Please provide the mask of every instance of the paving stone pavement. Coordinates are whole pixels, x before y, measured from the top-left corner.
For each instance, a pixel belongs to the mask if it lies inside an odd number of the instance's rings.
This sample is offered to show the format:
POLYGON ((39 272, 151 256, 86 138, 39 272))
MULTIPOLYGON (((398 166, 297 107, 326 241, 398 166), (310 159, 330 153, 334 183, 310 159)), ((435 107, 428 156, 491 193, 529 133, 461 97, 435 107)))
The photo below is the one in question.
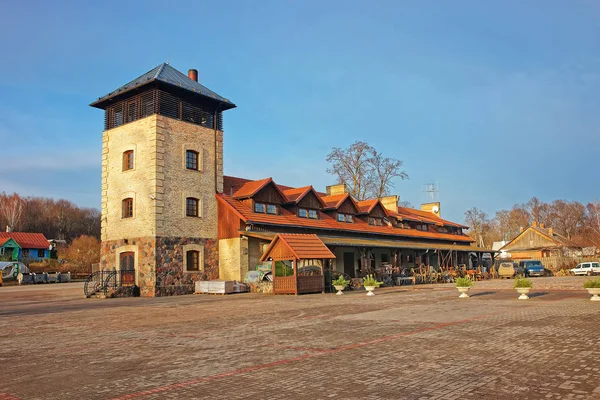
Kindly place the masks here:
POLYGON ((535 279, 532 299, 519 301, 510 281, 477 282, 469 299, 458 299, 458 292, 449 285, 439 285, 378 289, 375 296, 367 297, 364 291, 335 295, 276 296, 247 294, 224 296, 195 295, 152 299, 83 299, 81 284, 0 288, 0 365, 2 369, 0 400, 39 399, 368 399, 600 399, 600 364, 596 362, 600 344, 600 304, 589 301, 589 295, 579 288, 585 279, 577 277, 535 279))

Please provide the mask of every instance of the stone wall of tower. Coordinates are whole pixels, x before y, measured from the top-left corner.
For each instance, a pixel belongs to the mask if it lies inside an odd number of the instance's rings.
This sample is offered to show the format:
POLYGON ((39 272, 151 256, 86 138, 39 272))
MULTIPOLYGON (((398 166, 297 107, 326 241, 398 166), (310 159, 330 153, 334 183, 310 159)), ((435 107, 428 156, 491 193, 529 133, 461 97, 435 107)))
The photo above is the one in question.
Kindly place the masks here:
POLYGON ((102 234, 101 269, 119 269, 119 253, 126 251, 135 251, 136 279, 142 296, 154 296, 189 293, 195 280, 218 278, 217 207, 215 195, 216 190, 222 190, 223 178, 222 132, 158 115, 153 115, 104 132, 103 137, 102 168, 102 234), (203 270, 199 272, 185 272, 185 246, 195 245, 203 250, 203 270), (185 215, 186 196, 200 199, 200 217, 190 217, 185 215), (185 168, 186 150, 193 150, 199 153, 200 171, 189 170, 185 168), (133 218, 122 218, 122 200, 129 197, 134 199, 133 218), (126 171, 122 170, 123 151, 134 150, 134 169, 126 171))

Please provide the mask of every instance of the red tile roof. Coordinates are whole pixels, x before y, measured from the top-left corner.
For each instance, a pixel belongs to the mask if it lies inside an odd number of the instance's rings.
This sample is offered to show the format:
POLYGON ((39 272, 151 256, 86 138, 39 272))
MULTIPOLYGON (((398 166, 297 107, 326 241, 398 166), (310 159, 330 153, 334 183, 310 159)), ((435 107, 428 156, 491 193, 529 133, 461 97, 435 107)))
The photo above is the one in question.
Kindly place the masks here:
POLYGON ((277 234, 261 257, 261 261, 265 261, 270 257, 271 250, 275 248, 279 242, 285 246, 296 259, 336 259, 335 255, 330 251, 317 235, 313 234, 277 234))
POLYGON ((1 246, 9 240, 11 238, 0 238, 0 246, 1 246))
POLYGON ((339 222, 324 212, 319 211, 319 219, 314 219, 302 218, 282 207, 280 209, 280 214, 276 215, 256 213, 243 202, 222 194, 217 194, 217 199, 235 211, 241 218, 245 222, 249 223, 295 227, 349 232, 379 234, 402 237, 420 238, 438 240, 445 240, 455 242, 474 242, 469 236, 463 235, 419 231, 415 229, 404 229, 387 226, 376 226, 370 225, 358 218, 354 218, 354 223, 339 222))
POLYGON ((234 198, 247 198, 251 197, 263 188, 269 183, 273 182, 272 178, 268 178, 255 181, 249 181, 243 184, 233 195, 234 198))
POLYGON ((288 201, 291 202, 296 202, 302 199, 312 188, 312 186, 306 186, 304 187, 296 188, 292 188, 284 190, 283 189, 283 194, 286 196, 288 201))
POLYGON ((343 194, 327 196, 322 196, 321 199, 325 204, 325 209, 336 209, 342 205, 346 200, 346 199, 350 199, 357 211, 360 211, 358 204, 354 198, 348 193, 343 193, 343 194))
POLYGON ((12 238, 21 248, 28 249, 49 249, 49 243, 45 237, 42 233, 36 233, 14 232, 0 232, 0 238, 12 238))

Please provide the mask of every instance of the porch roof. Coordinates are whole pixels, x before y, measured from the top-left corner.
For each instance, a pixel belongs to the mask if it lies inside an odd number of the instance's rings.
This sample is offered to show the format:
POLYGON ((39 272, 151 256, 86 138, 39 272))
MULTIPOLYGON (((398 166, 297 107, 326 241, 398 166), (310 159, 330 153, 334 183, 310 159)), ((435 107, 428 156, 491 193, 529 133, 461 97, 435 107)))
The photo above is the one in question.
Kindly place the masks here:
POLYGON ((316 234, 277 234, 261 257, 261 261, 265 261, 269 258, 276 260, 288 259, 292 258, 299 259, 332 259, 336 257, 319 238, 316 234))

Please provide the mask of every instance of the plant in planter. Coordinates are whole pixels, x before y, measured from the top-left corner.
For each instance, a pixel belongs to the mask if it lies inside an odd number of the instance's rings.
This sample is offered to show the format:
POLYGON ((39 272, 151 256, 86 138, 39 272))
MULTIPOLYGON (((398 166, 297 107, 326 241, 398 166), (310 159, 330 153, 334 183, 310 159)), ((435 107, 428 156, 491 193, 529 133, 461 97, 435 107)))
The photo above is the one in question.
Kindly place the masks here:
POLYGON ((345 288, 350 282, 343 277, 341 274, 338 278, 332 281, 332 284, 337 291, 336 295, 342 295, 345 288))
POLYGON ((460 298, 467 298, 469 297, 467 293, 472 286, 473 286, 473 282, 471 279, 467 278, 460 277, 455 280, 457 290, 461 293, 459 297, 460 298))
POLYGON ((375 279, 371 273, 363 278, 363 284, 365 288, 368 292, 367 295, 369 296, 373 296, 374 294, 373 292, 375 288, 379 287, 384 282, 380 282, 375 279))
POLYGON ((585 283, 584 281, 583 287, 588 290, 588 293, 592 295, 591 299, 589 300, 594 301, 600 301, 600 276, 599 278, 592 279, 594 280, 588 279, 585 283))
POLYGON ((520 295, 518 299, 530 299, 527 295, 531 289, 533 285, 531 280, 526 278, 519 278, 515 280, 515 282, 514 287, 520 295))

